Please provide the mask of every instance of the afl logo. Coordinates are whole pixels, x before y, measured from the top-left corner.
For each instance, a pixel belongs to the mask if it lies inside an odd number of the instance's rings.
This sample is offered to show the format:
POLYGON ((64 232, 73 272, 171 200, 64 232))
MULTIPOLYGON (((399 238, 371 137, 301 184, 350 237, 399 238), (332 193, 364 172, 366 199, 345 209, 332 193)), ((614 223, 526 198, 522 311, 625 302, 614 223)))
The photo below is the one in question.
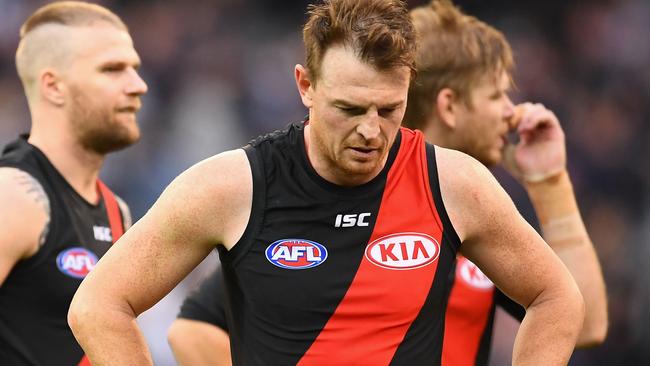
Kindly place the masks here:
POLYGON ((83 279, 95 266, 99 258, 94 253, 83 247, 75 247, 63 251, 57 256, 56 263, 59 270, 63 273, 71 277, 83 279))
POLYGON ((474 288, 485 290, 492 289, 494 286, 490 279, 472 262, 466 258, 458 256, 457 271, 456 275, 462 279, 465 283, 474 288))
POLYGON ((315 267, 323 263, 327 258, 327 249, 323 245, 316 242, 303 239, 281 239, 271 244, 266 250, 266 258, 273 264, 281 268, 297 270, 315 267))
POLYGON ((375 240, 366 247, 365 256, 372 263, 380 267, 393 270, 407 270, 414 269, 426 266, 432 263, 439 257, 440 247, 436 240, 428 235, 420 233, 399 233, 386 236, 375 240))

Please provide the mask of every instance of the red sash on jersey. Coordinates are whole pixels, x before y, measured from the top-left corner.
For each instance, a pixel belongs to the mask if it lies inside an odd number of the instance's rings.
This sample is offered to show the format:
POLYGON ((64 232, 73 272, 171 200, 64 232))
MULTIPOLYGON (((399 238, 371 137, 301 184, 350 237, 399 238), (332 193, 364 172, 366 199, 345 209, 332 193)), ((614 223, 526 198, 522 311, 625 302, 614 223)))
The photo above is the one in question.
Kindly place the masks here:
MULTIPOLYGON (((97 181, 97 188, 104 201, 110 226, 113 244, 124 234, 124 227, 118 204, 114 194, 99 178, 97 181)), ((87 356, 85 354, 77 366, 92 366, 87 356)))

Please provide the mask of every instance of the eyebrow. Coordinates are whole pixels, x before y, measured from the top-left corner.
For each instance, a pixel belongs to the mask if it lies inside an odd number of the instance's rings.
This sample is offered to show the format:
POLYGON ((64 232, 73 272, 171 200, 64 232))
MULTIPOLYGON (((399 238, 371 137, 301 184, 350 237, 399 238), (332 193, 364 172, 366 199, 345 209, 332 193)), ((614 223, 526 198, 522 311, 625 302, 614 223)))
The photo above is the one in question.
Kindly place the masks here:
MULTIPOLYGON (((339 99, 335 99, 332 103, 337 105, 341 105, 345 107, 358 108, 367 109, 367 106, 363 105, 358 105, 354 103, 345 100, 339 99)), ((385 105, 377 105, 378 109, 393 109, 398 107, 404 103, 403 101, 399 101, 397 102, 389 103, 385 105)))

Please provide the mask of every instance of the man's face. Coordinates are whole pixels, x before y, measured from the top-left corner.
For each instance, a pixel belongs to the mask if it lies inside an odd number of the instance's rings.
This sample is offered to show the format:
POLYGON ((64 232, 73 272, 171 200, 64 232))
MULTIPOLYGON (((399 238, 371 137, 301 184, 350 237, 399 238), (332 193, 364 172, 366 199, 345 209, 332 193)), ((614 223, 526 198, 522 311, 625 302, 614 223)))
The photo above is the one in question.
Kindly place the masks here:
POLYGON ((320 77, 314 87, 312 83, 302 101, 310 110, 310 129, 311 143, 310 152, 314 151, 315 155, 310 154, 310 158, 316 170, 328 180, 344 185, 353 185, 365 183, 377 175, 382 169, 386 161, 389 150, 396 137, 405 110, 410 76, 410 70, 407 66, 378 71, 371 65, 359 60, 352 50, 341 46, 335 46, 327 50, 322 61, 320 77))
POLYGON ((147 86, 137 73, 140 61, 128 32, 107 24, 99 23, 94 25, 75 29, 74 36, 74 56, 69 68, 66 72, 66 84, 69 89, 69 97, 65 105, 70 125, 79 142, 84 148, 102 154, 121 149, 138 141, 140 132, 136 119, 136 113, 141 107, 140 96, 147 91, 147 86))
POLYGON ((501 162, 503 155, 503 149, 507 141, 508 123, 514 112, 513 105, 507 94, 510 84, 510 78, 506 72, 501 71, 494 75, 483 77, 470 92, 471 103, 459 102, 456 116, 457 122, 456 132, 459 136, 459 149, 477 159, 487 166, 491 166, 501 162))

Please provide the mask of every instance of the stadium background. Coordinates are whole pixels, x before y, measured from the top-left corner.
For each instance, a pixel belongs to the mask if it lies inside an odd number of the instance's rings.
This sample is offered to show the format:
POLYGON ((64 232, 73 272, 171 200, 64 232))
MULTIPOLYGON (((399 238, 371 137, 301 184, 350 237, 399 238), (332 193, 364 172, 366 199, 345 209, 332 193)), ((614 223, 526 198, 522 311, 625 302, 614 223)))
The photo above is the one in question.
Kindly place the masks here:
MULTIPOLYGON (((525 2, 511 0, 457 1, 462 8, 504 31, 513 46, 517 63, 515 101, 530 100, 542 102, 557 113, 567 133, 570 169, 587 225, 602 262, 608 287, 610 314, 610 328, 607 342, 599 349, 575 352, 571 365, 617 365, 650 364, 650 285, 650 127, 650 0, 535 1, 525 2)), ((280 127, 305 115, 293 82, 293 64, 303 61, 300 28, 305 19, 304 10, 308 0, 256 0, 116 1, 100 1, 118 13, 128 24, 143 62, 142 75, 151 87, 139 117, 144 136, 137 145, 110 157, 101 176, 131 205, 135 218, 140 218, 174 176, 202 158, 242 145, 259 133, 280 127)), ((24 0, 0 0, 0 143, 4 144, 29 128, 29 114, 13 61, 20 23, 34 10, 48 1, 24 0)), ((209 259, 161 303, 140 318, 157 365, 174 365, 164 335, 185 293, 216 264, 216 255, 209 259)), ((508 365, 516 323, 500 313, 491 365, 508 365)), ((495 173, 510 192, 523 214, 530 219, 533 212, 524 192, 499 169, 495 173)), ((410 0, 411 7, 426 2, 410 0)))

